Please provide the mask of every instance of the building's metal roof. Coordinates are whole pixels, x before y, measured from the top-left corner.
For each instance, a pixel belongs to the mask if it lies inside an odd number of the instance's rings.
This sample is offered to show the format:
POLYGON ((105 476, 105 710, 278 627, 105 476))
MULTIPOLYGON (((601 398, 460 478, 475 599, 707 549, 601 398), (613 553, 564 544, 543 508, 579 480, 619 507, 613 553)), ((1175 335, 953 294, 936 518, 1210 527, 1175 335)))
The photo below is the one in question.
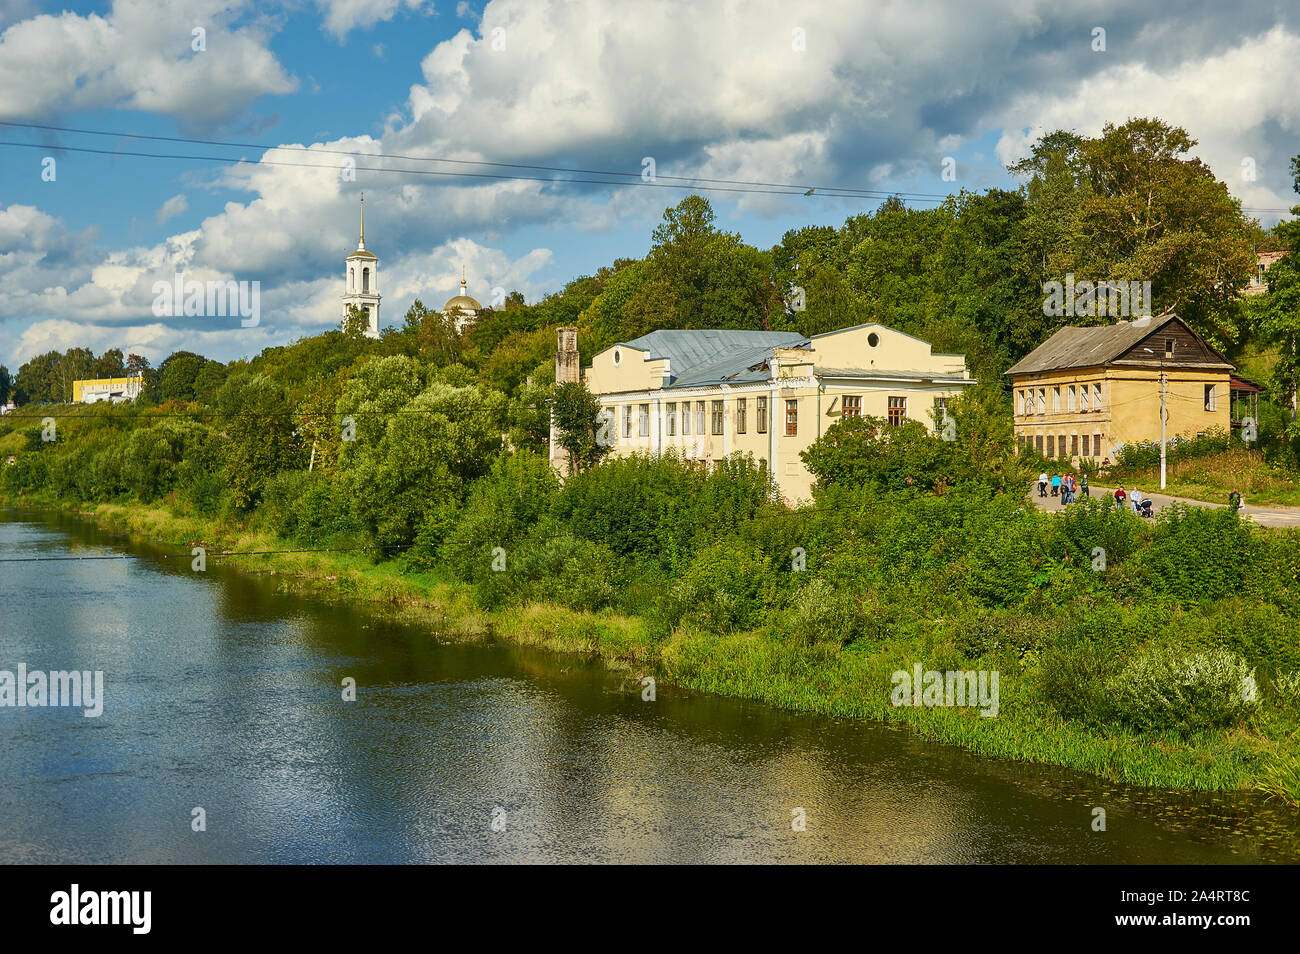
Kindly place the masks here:
POLYGON ((1172 321, 1182 321, 1175 314, 1167 314, 1147 320, 1121 321, 1114 324, 1091 326, 1065 326, 1010 368, 1005 374, 1024 374, 1064 369, 1093 367, 1103 365, 1119 357, 1148 336, 1158 331, 1172 321))
POLYGON ((774 348, 808 345, 808 338, 793 332, 771 332, 717 329, 659 330, 620 344, 624 347, 645 351, 650 359, 668 358, 671 378, 668 388, 692 387, 763 379, 763 373, 749 371, 751 367, 766 361, 774 348))
POLYGON ((898 371, 884 369, 818 368, 818 376, 824 379, 842 379, 896 381, 902 380, 922 382, 976 384, 974 379, 961 376, 936 372, 898 371))

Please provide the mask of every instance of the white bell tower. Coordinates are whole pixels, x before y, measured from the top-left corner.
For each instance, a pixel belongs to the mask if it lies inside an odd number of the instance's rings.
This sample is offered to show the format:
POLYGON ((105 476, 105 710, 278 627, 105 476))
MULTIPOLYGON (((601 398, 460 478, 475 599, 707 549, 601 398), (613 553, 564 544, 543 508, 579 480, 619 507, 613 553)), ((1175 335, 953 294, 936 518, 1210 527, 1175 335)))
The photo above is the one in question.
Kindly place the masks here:
POLYGON ((364 194, 361 198, 361 222, 358 248, 347 256, 345 277, 344 314, 345 319, 350 305, 355 305, 367 314, 368 320, 365 336, 379 339, 379 309, 381 297, 377 287, 378 257, 364 248, 364 194))

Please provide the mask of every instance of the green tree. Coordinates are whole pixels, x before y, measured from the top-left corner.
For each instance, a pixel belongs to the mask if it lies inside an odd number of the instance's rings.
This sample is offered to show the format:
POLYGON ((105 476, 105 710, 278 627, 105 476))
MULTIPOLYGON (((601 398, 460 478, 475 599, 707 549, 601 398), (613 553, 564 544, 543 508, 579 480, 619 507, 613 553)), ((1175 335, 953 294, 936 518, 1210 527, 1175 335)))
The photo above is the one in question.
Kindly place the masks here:
POLYGON ((231 492, 231 502, 238 509, 251 510, 258 504, 267 481, 280 472, 305 466, 301 436, 297 429, 292 407, 283 388, 267 376, 241 371, 229 377, 216 393, 214 402, 226 441, 224 452, 226 482, 231 492))
POLYGON ((612 448, 613 422, 604 415, 600 403, 583 382, 565 382, 555 386, 551 396, 550 405, 556 429, 556 441, 568 454, 570 473, 587 470, 600 461, 612 448))
POLYGON ((1151 281, 1154 311, 1175 310, 1192 328, 1222 349, 1240 340, 1244 331, 1239 291, 1248 281, 1253 268, 1249 221, 1226 187, 1203 162, 1188 155, 1197 142, 1184 130, 1153 118, 1138 118, 1119 126, 1107 123, 1098 138, 1085 138, 1059 131, 1038 140, 1029 159, 1010 167, 1013 172, 1031 175, 1028 192, 1036 213, 1030 227, 1046 264, 1045 277, 1060 280, 1069 272, 1081 280, 1151 281))

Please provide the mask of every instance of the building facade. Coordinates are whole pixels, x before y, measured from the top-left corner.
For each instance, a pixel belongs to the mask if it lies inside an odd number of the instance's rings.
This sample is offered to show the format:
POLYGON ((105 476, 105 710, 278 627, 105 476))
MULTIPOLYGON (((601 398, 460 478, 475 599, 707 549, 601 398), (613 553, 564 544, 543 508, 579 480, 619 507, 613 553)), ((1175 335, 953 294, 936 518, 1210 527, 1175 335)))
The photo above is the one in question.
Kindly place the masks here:
POLYGON ((1287 254, 1283 251, 1257 252, 1255 270, 1248 285, 1242 290, 1242 294, 1248 297, 1263 294, 1267 291, 1267 279, 1266 274, 1269 268, 1287 254))
POLYGON ((140 393, 143 387, 143 376, 131 376, 100 379, 90 379, 73 381, 73 403, 96 403, 105 401, 116 403, 134 400, 140 393))
MULTIPOLYGON (((810 499, 813 480, 799 456, 831 426, 846 416, 876 416, 898 424, 909 418, 934 429, 933 411, 974 383, 962 355, 934 354, 929 343, 878 324, 866 324, 808 337, 796 333, 719 330, 663 330, 612 346, 594 355, 590 367, 579 364, 576 329, 558 329, 556 380, 583 380, 604 408, 612 451, 616 455, 677 453, 704 466, 741 452, 766 463, 787 503, 810 499)), ((562 467, 563 457, 552 438, 552 461, 562 467)))
POLYGON ((1113 461, 1126 443, 1160 441, 1161 376, 1164 378, 1167 438, 1195 436, 1214 428, 1230 432, 1233 366, 1173 313, 1160 316, 1091 327, 1064 327, 1006 372, 1013 382, 1015 440, 1022 451, 1030 448, 1052 459, 1113 461))

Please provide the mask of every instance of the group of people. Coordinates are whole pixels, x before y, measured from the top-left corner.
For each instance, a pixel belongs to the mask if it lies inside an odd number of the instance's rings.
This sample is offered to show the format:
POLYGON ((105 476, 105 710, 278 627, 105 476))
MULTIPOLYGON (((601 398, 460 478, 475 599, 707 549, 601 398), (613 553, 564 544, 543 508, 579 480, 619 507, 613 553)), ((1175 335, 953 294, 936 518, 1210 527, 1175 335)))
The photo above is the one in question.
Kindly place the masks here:
POLYGON ((1145 501, 1146 507, 1149 511, 1150 506, 1150 502, 1146 500, 1135 485, 1130 492, 1126 492, 1122 486, 1117 488, 1114 494, 1117 506, 1123 506, 1126 501, 1132 505, 1135 514, 1142 515, 1145 501))
POLYGON ((1064 475, 1057 473, 1050 476, 1044 472, 1039 475, 1039 489, 1040 497, 1047 497, 1049 485, 1052 497, 1059 497, 1060 501, 1063 506, 1074 501, 1080 491, 1084 497, 1090 497, 1090 491, 1087 475, 1083 474, 1078 482, 1071 472, 1064 475))

